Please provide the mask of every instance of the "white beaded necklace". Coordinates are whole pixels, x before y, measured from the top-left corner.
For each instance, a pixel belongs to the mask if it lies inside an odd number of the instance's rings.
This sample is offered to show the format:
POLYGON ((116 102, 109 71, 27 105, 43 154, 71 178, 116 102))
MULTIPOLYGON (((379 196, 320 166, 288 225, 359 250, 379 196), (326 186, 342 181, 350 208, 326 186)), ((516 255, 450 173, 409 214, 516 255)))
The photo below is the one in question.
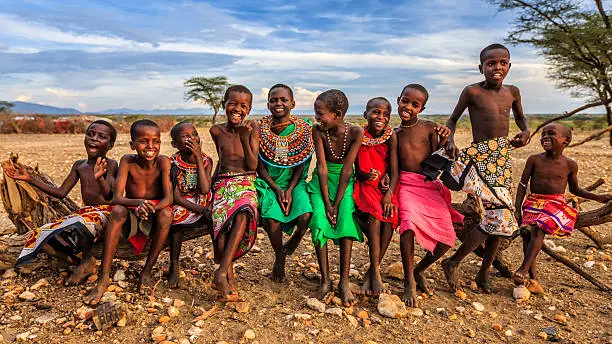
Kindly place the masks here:
POLYGON ((346 151, 347 139, 347 131, 348 125, 345 121, 344 124, 345 127, 344 130, 344 134, 342 151, 340 156, 337 156, 333 150, 332 144, 330 139, 329 130, 326 130, 326 136, 331 156, 337 160, 342 160, 344 156, 346 151))

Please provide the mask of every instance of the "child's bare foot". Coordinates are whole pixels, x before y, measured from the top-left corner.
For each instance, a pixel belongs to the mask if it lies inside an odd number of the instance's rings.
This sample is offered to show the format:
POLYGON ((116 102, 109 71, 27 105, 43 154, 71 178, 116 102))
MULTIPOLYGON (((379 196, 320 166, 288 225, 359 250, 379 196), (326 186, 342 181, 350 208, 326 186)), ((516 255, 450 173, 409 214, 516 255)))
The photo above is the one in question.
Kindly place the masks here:
POLYGON ((518 286, 519 285, 523 285, 528 286, 530 281, 526 273, 516 270, 512 276, 514 284, 518 286))
POLYGON ((142 272, 142 273, 140 277, 138 288, 140 294, 143 295, 152 294, 155 284, 153 278, 150 273, 151 272, 142 272))
POLYGON ((355 298, 351 290, 350 289, 350 285, 348 281, 344 282, 341 282, 338 287, 339 291, 339 296, 342 301, 342 305, 345 307, 349 307, 355 304, 355 298))
POLYGON ((365 278, 360 290, 361 294, 365 295, 369 295, 368 296, 372 294, 372 285, 371 280, 370 271, 369 269, 365 276, 365 278))
POLYGON ((271 277, 274 282, 284 282, 285 278, 285 272, 286 254, 285 252, 281 252, 281 253, 277 255, 275 261, 272 272, 272 277, 271 277))
POLYGON ((321 295, 319 296, 323 297, 329 293, 333 290, 333 286, 331 280, 326 280, 322 279, 320 282, 320 284, 319 291, 321 295))
POLYGON ((405 284, 404 293, 401 298, 408 307, 416 307, 417 305, 417 295, 415 283, 407 283, 409 284, 405 284))
POLYGON ((450 258, 446 258, 448 259, 443 260, 441 264, 445 276, 450 287, 452 291, 456 291, 457 290, 458 282, 458 273, 457 268, 458 264, 451 261, 450 258))
POLYGON ((169 289, 170 288, 178 288, 179 284, 180 276, 179 278, 180 272, 178 265, 174 264, 169 267, 168 282, 169 289))
POLYGON ((420 291, 429 295, 433 295, 433 291, 428 287, 427 282, 427 281, 424 275, 424 271, 418 270, 415 269, 413 273, 416 285, 416 288, 420 291))
POLYGON ((110 284, 110 279, 108 274, 103 274, 103 276, 99 278, 97 284, 91 292, 85 297, 84 302, 85 304, 94 305, 98 304, 103 295, 107 290, 107 289, 110 284))
POLYGON ((301 240, 302 236, 295 233, 286 243, 283 247, 284 252, 288 255, 292 255, 298 247, 301 240))
POLYGON ((476 283, 479 288, 482 292, 486 294, 490 294, 494 292, 490 284, 488 273, 489 272, 485 273, 479 272, 476 278, 476 283))
POLYGON ((228 280, 228 275, 220 272, 218 269, 215 273, 212 285, 213 289, 218 290, 220 295, 218 299, 222 301, 230 297, 231 293, 230 286, 228 280))
POLYGON ((82 284, 89 276, 95 274, 97 270, 96 265, 96 261, 94 257, 89 257, 89 258, 81 262, 73 273, 73 274, 68 277, 64 284, 66 286, 70 286, 82 284))
POLYGON ((228 271, 227 278, 231 294, 232 293, 238 294, 238 288, 237 281, 235 277, 233 266, 231 266, 228 271))
POLYGON ((378 275, 371 279, 371 287, 369 295, 376 296, 380 295, 382 293, 386 293, 387 291, 383 281, 382 282, 382 278, 378 275))

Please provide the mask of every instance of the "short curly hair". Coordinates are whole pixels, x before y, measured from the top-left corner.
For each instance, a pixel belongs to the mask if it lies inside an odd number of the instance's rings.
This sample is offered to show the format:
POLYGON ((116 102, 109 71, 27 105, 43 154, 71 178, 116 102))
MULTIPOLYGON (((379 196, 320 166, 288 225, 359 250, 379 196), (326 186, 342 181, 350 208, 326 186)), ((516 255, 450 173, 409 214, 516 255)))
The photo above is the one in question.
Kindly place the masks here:
POLYGON ((244 93, 249 95, 251 99, 250 104, 252 106, 252 102, 253 96, 250 90, 246 87, 242 85, 233 85, 226 89, 222 102, 222 109, 223 107, 225 110, 225 105, 228 100, 231 93, 233 92, 240 93, 244 93))
POLYGON ((345 93, 340 90, 336 89, 330 89, 318 95, 319 96, 315 100, 323 102, 330 111, 334 113, 340 111, 342 115, 341 116, 345 115, 349 107, 349 103, 345 93))

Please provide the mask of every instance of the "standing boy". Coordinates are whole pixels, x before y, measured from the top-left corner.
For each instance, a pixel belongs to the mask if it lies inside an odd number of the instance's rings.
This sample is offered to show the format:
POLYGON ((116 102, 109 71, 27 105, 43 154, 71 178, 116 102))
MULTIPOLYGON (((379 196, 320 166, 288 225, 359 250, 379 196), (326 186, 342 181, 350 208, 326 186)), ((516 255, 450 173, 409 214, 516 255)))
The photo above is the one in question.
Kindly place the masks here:
POLYGON ((497 252, 501 238, 514 236, 518 229, 513 213, 511 185, 512 177, 510 154, 511 147, 522 147, 528 142, 529 132, 526 118, 523 113, 519 89, 515 86, 502 84, 511 66, 509 49, 500 44, 493 44, 486 47, 481 51, 479 69, 486 80, 465 87, 453 112, 446 124, 452 132, 446 145, 447 154, 458 160, 450 173, 468 194, 480 199, 484 207, 484 215, 478 230, 473 230, 452 257, 444 260, 442 265, 447 279, 452 289, 456 289, 458 282, 457 267, 464 258, 486 240, 485 252, 480 270, 476 279, 477 285, 486 293, 491 293, 492 289, 489 282, 489 269, 497 252), (472 129, 473 143, 460 153, 454 142, 454 133, 457 122, 467 107, 472 129), (509 129, 510 109, 513 113, 515 122, 521 130, 513 139, 508 139, 509 129))

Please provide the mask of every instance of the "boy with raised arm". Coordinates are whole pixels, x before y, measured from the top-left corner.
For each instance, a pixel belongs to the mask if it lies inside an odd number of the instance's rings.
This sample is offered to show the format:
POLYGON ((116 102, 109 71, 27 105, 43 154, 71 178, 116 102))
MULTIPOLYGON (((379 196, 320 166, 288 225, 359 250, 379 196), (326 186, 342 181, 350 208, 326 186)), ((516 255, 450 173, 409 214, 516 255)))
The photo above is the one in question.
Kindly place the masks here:
POLYGON ((130 240, 135 248, 135 253, 140 253, 146 242, 146 237, 150 236, 152 241, 146 263, 142 270, 139 282, 139 289, 141 293, 153 287, 154 283, 151 272, 167 238, 173 216, 170 206, 173 202, 172 187, 170 179, 170 160, 165 156, 159 154, 161 143, 159 126, 154 122, 149 120, 139 120, 131 124, 130 131, 131 140, 130 147, 138 153, 125 155, 120 160, 115 193, 113 199, 115 206, 111 213, 105 236, 101 272, 97 284, 84 301, 90 304, 97 304, 106 290, 111 281, 109 275, 124 223, 132 216, 130 240))
POLYGON ((172 229, 170 235, 170 262, 168 278, 169 288, 177 288, 179 283, 179 260, 183 238, 183 232, 185 228, 198 224, 210 217, 204 216, 206 212, 210 215, 209 207, 213 196, 210 191, 211 181, 212 159, 202 152, 199 135, 195 127, 190 122, 184 121, 175 125, 171 130, 172 146, 178 150, 171 158, 171 168, 170 173, 173 186, 173 196, 174 204, 172 208, 173 214, 172 229))
POLYGON ((453 256, 444 260, 442 265, 447 279, 452 289, 456 289, 458 282, 458 266, 465 257, 485 241, 485 251, 481 267, 476 280, 477 285, 484 293, 491 293, 492 289, 489 280, 489 269, 497 252, 501 237, 511 237, 517 233, 518 228, 513 215, 514 211, 511 188, 512 175, 510 153, 511 147, 522 147, 528 142, 529 134, 527 120, 523 113, 519 89, 515 86, 502 84, 510 69, 510 54, 507 48, 500 44, 493 44, 486 47, 481 51, 479 69, 486 80, 465 87, 453 112, 446 124, 452 131, 445 148, 449 156, 458 159, 450 172, 459 186, 470 195, 481 200, 484 208, 484 216, 478 229, 472 231, 453 256), (472 144, 460 153, 455 144, 453 135, 457 122, 467 107, 471 124, 473 140, 472 144), (521 131, 512 139, 508 139, 510 112, 512 110, 515 122, 521 131))
POLYGON ((611 194, 599 195, 590 192, 580 187, 577 179, 578 167, 576 162, 563 155, 563 151, 571 143, 572 133, 567 126, 556 123, 552 123, 545 126, 542 130, 540 142, 544 149, 543 153, 533 155, 528 158, 517 190, 516 201, 516 217, 518 222, 529 227, 530 232, 523 236, 524 261, 514 275, 515 284, 525 284, 531 292, 542 293, 543 289, 538 281, 536 273, 536 258, 542 246, 545 234, 552 235, 556 237, 568 237, 572 234, 577 217, 577 211, 566 203, 564 193, 568 185, 571 193, 579 197, 593 200, 603 203, 609 202, 612 198, 611 194), (528 183, 531 192, 523 203, 528 183))
POLYGON ((450 191, 438 180, 427 181, 421 164, 434 152, 442 147, 450 132, 446 127, 438 125, 434 122, 417 117, 424 109, 429 96, 427 90, 419 84, 406 85, 397 100, 399 117, 402 121, 396 132, 398 138, 399 176, 398 194, 400 227, 400 247, 405 278, 403 300, 409 307, 416 307, 417 289, 424 293, 433 294, 427 285, 427 280, 424 274, 425 270, 439 259, 454 245, 456 237, 452 222, 462 222, 464 217, 452 208, 450 191), (428 252, 414 267, 414 238, 428 252))
POLYGON ((291 111, 295 105, 292 90, 285 84, 276 84, 268 92, 268 109, 272 114, 262 119, 260 125, 261 143, 259 155, 258 176, 256 183, 258 194, 259 206, 264 228, 267 233, 275 253, 275 261, 272 272, 272 279, 277 282, 282 282, 285 277, 285 263, 286 257, 294 252, 307 230, 312 212, 312 208, 306 188, 306 180, 314 147, 312 137, 312 131, 310 122, 291 115, 291 111), (283 232, 292 235, 283 246, 282 237, 283 232))
POLYGON ((26 264, 35 258, 41 251, 77 267, 73 274, 65 281, 65 285, 74 285, 82 283, 89 276, 96 272, 95 259, 89 255, 89 251, 106 226, 112 206, 110 204, 113 195, 112 190, 117 172, 117 162, 105 156, 114 145, 117 133, 115 129, 109 122, 102 120, 96 120, 89 125, 86 131, 84 142, 87 158, 76 161, 73 165, 69 174, 60 187, 54 187, 35 178, 22 165, 16 165, 14 169, 5 169, 5 173, 11 178, 28 182, 51 196, 62 198, 66 196, 79 180, 81 184, 81 195, 84 206, 75 213, 52 222, 34 230, 26 241, 25 245, 17 261, 16 266, 26 264), (82 259, 75 255, 83 251, 82 259))
POLYGON ((219 159, 213 178, 213 220, 215 255, 215 259, 219 266, 214 275, 213 287, 219 291, 219 301, 235 301, 239 299, 236 282, 232 266, 232 262, 247 253, 253 247, 257 233, 257 195, 255 185, 259 146, 259 128, 256 122, 245 119, 251 110, 252 100, 252 94, 244 85, 233 85, 226 90, 223 101, 228 122, 211 127, 210 132, 218 153, 219 159))
POLYGON ((358 126, 354 126, 344 121, 344 117, 348 108, 348 100, 343 92, 335 88, 321 93, 317 98, 314 104, 315 118, 318 124, 313 127, 313 137, 317 159, 317 166, 307 187, 311 197, 313 213, 309 226, 312 232, 312 240, 315 247, 321 274, 321 291, 324 296, 333 289, 329 271, 327 243, 330 239, 340 246, 340 270, 339 295, 344 306, 348 307, 355 303, 355 299, 350 289, 349 280, 349 274, 352 244, 353 240, 363 241, 363 236, 353 217, 355 206, 353 198, 353 166, 363 138, 363 129, 358 126))

